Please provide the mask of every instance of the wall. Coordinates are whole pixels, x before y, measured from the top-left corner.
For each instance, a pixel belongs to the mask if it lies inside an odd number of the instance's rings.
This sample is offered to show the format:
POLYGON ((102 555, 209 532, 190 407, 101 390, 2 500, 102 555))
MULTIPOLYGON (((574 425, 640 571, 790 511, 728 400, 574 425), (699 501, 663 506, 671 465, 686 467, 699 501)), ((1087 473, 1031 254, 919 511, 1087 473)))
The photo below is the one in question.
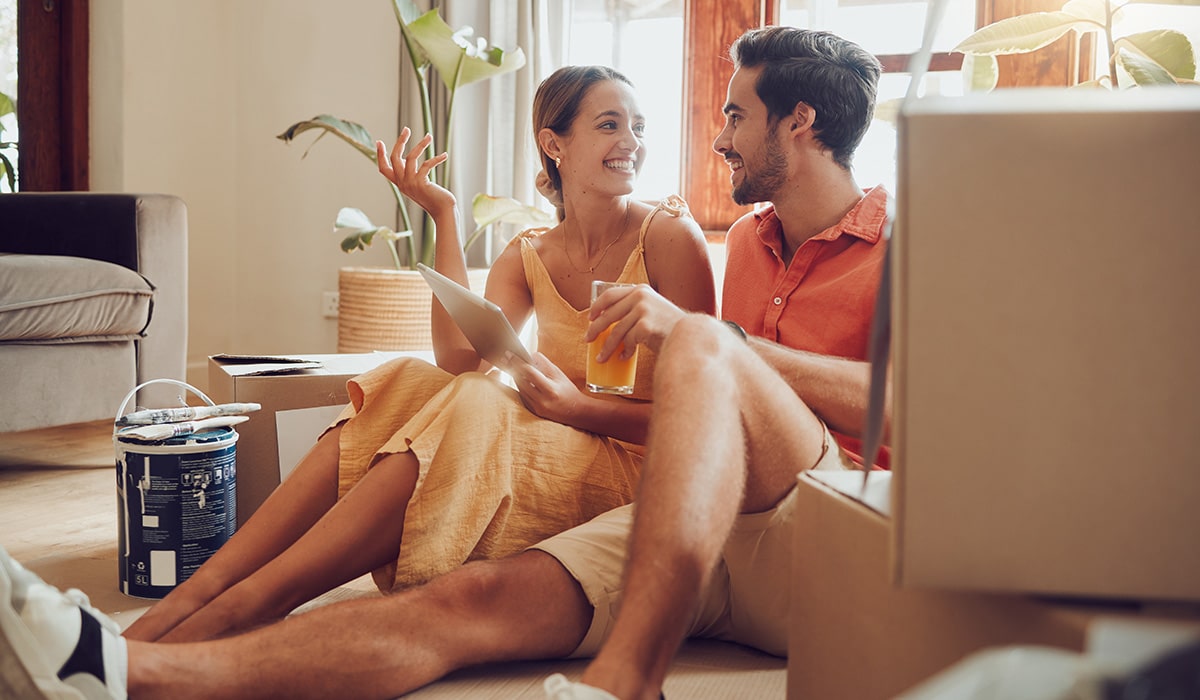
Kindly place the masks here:
POLYGON ((390 191, 367 159, 334 137, 323 138, 303 160, 311 135, 289 146, 274 138, 290 124, 326 112, 362 123, 371 133, 390 143, 397 130, 400 37, 389 0, 253 0, 93 0, 91 7, 91 161, 92 189, 99 191, 164 192, 182 196, 189 209, 189 382, 204 387, 207 355, 218 353, 319 353, 336 351, 336 321, 320 317, 321 292, 335 290, 340 265, 388 265, 390 259, 383 248, 347 256, 339 250, 331 225, 340 206, 357 206, 378 222, 393 223, 395 207, 390 191))

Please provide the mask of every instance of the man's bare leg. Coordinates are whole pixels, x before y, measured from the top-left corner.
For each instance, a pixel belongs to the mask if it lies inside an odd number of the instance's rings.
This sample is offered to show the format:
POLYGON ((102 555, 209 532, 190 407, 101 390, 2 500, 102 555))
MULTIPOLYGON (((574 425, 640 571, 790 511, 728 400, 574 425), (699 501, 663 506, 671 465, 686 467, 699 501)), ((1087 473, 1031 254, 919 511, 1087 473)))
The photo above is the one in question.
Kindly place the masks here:
POLYGON ((204 564, 186 581, 178 586, 131 625, 124 633, 129 640, 156 641, 216 597, 288 548, 332 507, 337 499, 338 442, 341 430, 340 426, 325 434, 306 455, 294 471, 270 496, 246 523, 204 564))
POLYGON ((330 697, 393 698, 437 679, 451 671, 478 663, 562 657, 575 649, 591 622, 592 608, 576 582, 553 557, 536 550, 503 561, 471 563, 422 587, 382 598, 334 604, 234 637, 198 643, 180 644, 129 643, 129 694, 137 698, 326 698, 330 697))
POLYGON ((296 607, 337 586, 396 559, 399 551, 406 508, 414 490, 418 474, 418 461, 411 452, 385 455, 352 489, 288 548, 227 589, 159 639, 165 642, 199 641, 244 630, 256 625, 281 618, 296 607))
POLYGON ((690 316, 679 322, 660 350, 650 440, 638 495, 639 502, 625 575, 625 598, 610 637, 581 680, 626 700, 657 697, 672 658, 682 640, 738 513, 769 510, 793 487, 797 470, 818 461, 825 437, 822 426, 786 383, 734 334, 714 319, 690 316))

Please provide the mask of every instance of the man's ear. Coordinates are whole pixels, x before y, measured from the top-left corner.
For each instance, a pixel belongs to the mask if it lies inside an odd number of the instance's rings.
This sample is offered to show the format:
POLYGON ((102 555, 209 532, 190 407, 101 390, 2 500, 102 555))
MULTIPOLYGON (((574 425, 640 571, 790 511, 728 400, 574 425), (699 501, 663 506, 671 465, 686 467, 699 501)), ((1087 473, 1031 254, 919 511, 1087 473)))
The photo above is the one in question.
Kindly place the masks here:
POLYGON ((816 110, 805 102, 798 102, 793 109, 789 119, 788 127, 790 132, 794 135, 811 131, 815 123, 816 115, 816 110))
POLYGON ((561 147, 558 140, 558 136, 551 128, 545 127, 537 133, 537 140, 541 151, 547 155, 552 160, 559 156, 561 151, 561 147))

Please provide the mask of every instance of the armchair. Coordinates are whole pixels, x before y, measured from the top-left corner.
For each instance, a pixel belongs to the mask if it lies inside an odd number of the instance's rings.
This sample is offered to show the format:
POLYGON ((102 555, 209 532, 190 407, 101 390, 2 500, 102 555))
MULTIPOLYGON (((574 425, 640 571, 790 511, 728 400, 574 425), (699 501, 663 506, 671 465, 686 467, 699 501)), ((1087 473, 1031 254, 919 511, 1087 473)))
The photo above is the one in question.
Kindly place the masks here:
MULTIPOLYGON (((187 222, 184 202, 176 196, 73 192, 0 194, 0 433, 114 417, 121 400, 137 384, 153 378, 184 379, 186 363, 187 297, 187 222)), ((137 399, 138 405, 171 406, 171 398, 149 394, 151 390, 163 394, 164 385, 149 386, 137 399)))

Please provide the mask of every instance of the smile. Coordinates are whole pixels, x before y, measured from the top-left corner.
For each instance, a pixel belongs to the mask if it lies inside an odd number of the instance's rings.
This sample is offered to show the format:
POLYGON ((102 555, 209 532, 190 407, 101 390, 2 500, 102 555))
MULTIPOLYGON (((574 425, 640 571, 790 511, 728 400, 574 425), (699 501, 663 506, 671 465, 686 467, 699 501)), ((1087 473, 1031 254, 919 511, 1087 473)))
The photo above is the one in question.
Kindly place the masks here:
POLYGON ((635 169, 635 162, 631 160, 621 159, 619 160, 609 160, 604 162, 604 166, 609 169, 619 170, 619 171, 632 173, 635 169))

